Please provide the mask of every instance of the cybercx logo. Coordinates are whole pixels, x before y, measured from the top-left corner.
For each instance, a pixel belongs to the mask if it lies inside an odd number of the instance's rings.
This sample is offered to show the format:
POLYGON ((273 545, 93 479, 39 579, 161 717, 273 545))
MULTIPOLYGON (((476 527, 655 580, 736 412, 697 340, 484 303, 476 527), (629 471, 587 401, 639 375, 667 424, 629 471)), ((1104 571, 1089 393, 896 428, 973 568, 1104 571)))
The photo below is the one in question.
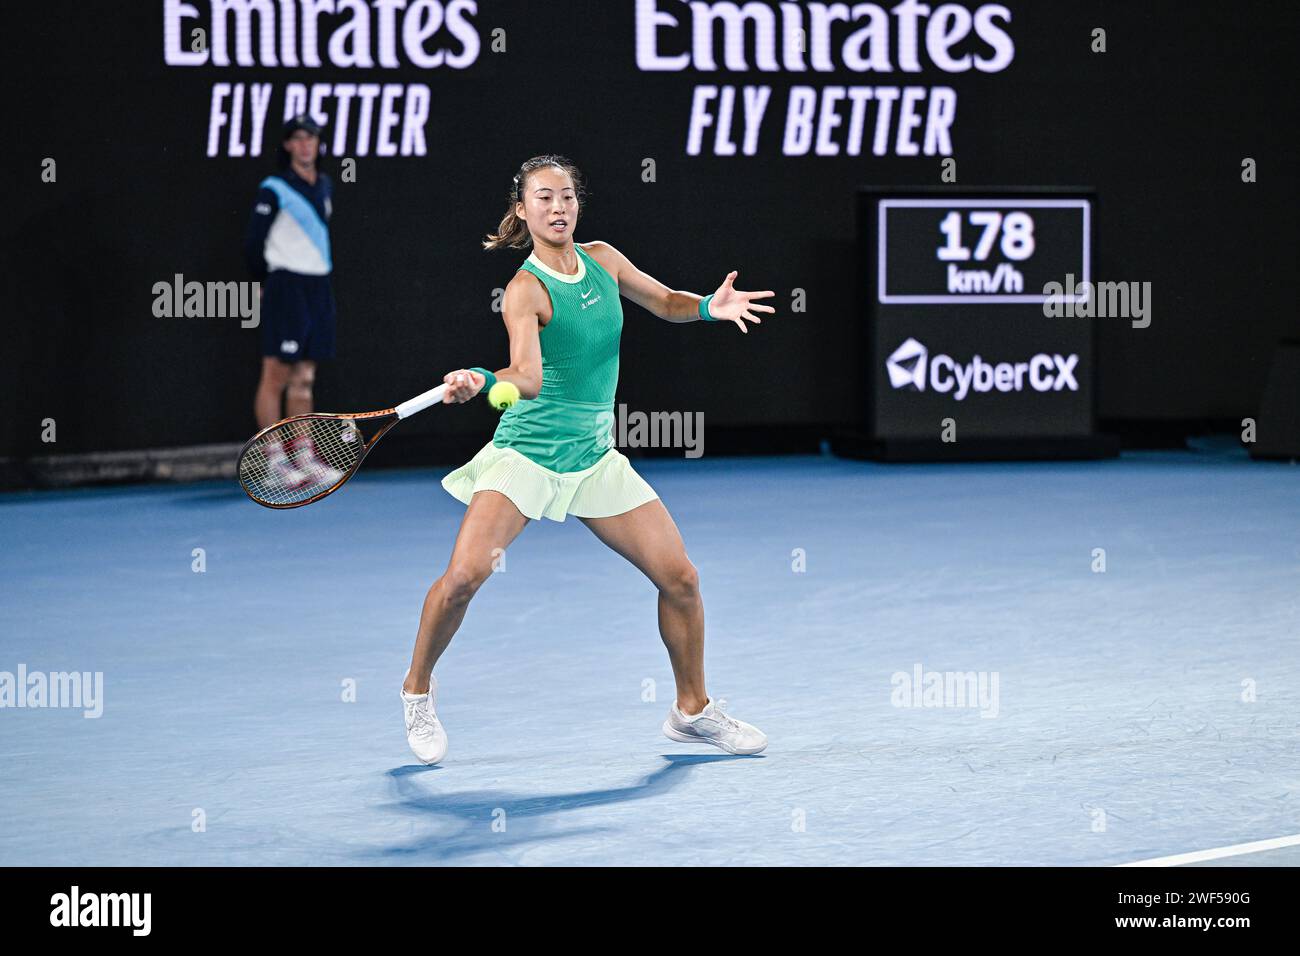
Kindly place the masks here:
POLYGON ((1000 392, 1020 392, 1027 386, 1037 392, 1079 390, 1075 375, 1079 355, 1036 354, 1026 361, 989 363, 976 354, 969 363, 961 363, 947 354, 929 355, 927 348, 915 339, 909 337, 885 361, 892 388, 923 392, 928 387, 935 392, 952 393, 955 400, 962 401, 972 391, 986 393, 996 390, 1000 392))

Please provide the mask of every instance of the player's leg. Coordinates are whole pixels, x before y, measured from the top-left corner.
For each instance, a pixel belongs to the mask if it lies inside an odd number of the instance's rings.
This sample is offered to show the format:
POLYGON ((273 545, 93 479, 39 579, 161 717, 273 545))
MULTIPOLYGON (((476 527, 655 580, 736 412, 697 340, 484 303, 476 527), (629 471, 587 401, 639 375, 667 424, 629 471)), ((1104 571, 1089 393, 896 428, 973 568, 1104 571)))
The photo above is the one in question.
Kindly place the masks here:
POLYGON ((439 763, 448 751, 447 735, 436 714, 437 683, 432 676, 432 669, 459 627, 471 599, 493 569, 493 561, 516 537, 528 520, 505 495, 495 491, 480 491, 473 495, 462 523, 447 569, 428 591, 423 607, 410 669, 404 681, 401 695, 408 742, 413 753, 425 764, 439 763))
POLYGON ((704 674, 704 615, 697 570, 688 558, 681 535, 662 501, 655 499, 616 517, 580 518, 600 540, 643 572, 658 589, 658 621, 661 638, 666 646, 675 677, 678 706, 686 713, 698 713, 707 703, 704 674))
POLYGON ((624 557, 645 574, 657 588, 659 629, 673 668, 678 696, 663 727, 664 733, 676 741, 708 743, 735 754, 756 754, 767 747, 767 736, 751 725, 731 717, 706 694, 704 675, 704 618, 697 571, 686 553, 680 533, 661 500, 655 499, 617 516, 581 519, 603 543, 624 557))
POLYGON ((495 558, 516 538, 528 521, 509 498, 497 491, 479 491, 473 495, 464 517, 446 570, 430 588, 424 602, 411 664, 402 689, 409 694, 422 694, 427 692, 433 667, 455 634, 474 595, 493 570, 495 558))
POLYGON ((255 414, 259 429, 267 427, 282 419, 282 400, 289 382, 291 371, 290 365, 273 356, 263 356, 261 374, 255 396, 255 414))

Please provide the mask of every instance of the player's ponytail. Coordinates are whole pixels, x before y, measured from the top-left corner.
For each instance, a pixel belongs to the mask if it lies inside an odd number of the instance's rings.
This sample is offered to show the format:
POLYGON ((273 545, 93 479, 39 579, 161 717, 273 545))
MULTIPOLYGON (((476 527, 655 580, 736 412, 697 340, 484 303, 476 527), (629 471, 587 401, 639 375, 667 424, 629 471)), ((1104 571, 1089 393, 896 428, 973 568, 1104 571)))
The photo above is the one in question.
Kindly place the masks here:
POLYGON ((506 248, 526 249, 533 244, 525 220, 515 214, 516 203, 521 202, 527 186, 528 177, 536 170, 551 167, 557 167, 567 172, 573 182, 579 206, 579 215, 585 209, 587 194, 584 178, 576 165, 565 157, 553 153, 532 157, 523 163, 514 177, 510 187, 507 207, 496 232, 488 235, 482 244, 485 251, 506 248))

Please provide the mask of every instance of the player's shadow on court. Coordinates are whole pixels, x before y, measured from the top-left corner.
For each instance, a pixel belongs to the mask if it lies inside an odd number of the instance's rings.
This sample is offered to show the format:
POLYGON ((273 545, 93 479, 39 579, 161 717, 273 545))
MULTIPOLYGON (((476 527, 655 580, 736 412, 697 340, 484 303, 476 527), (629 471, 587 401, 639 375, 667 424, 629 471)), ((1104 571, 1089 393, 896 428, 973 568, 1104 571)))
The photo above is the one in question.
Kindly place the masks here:
POLYGON ((629 786, 539 795, 531 795, 493 790, 435 793, 420 785, 421 778, 438 768, 410 765, 388 771, 399 800, 381 807, 401 814, 436 819, 448 825, 418 839, 372 851, 393 861, 404 857, 450 861, 469 854, 506 851, 532 844, 607 832, 610 827, 584 827, 556 830, 558 816, 568 812, 666 795, 684 781, 683 772, 693 766, 754 758, 721 754, 665 754, 665 765, 629 786), (505 830, 492 827, 497 819, 505 822, 505 830))

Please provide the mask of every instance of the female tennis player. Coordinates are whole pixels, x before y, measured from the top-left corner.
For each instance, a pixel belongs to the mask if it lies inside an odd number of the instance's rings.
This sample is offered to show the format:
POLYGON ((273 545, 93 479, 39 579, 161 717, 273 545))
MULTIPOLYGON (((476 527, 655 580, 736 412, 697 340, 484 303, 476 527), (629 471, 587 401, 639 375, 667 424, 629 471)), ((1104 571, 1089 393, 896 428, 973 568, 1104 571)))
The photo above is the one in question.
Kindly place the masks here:
POLYGON ((411 665, 401 693, 410 748, 423 763, 439 763, 447 752, 448 738, 435 712, 437 684, 431 672, 462 621, 469 603, 493 569, 493 563, 531 519, 579 517, 604 543, 643 572, 658 589, 658 624, 674 673, 677 694, 662 731, 674 741, 708 743, 734 754, 757 754, 768 745, 764 733, 730 716, 706 692, 703 668, 704 616, 697 575, 675 524, 659 497, 613 445, 612 424, 623 317, 620 294, 670 323, 728 320, 747 333, 746 322, 760 323, 757 313, 776 310, 754 302, 775 293, 736 291, 734 270, 709 297, 671 289, 640 271, 614 247, 603 242, 574 243, 574 233, 586 200, 581 172, 562 155, 529 158, 515 175, 508 208, 496 234, 488 235, 484 249, 534 247, 505 290, 502 309, 509 336, 510 364, 494 372, 481 368, 455 370, 446 374, 445 403, 464 403, 499 381, 515 384, 522 400, 504 412, 492 438, 468 463, 443 478, 443 488, 468 505, 447 568, 425 597, 411 665))

